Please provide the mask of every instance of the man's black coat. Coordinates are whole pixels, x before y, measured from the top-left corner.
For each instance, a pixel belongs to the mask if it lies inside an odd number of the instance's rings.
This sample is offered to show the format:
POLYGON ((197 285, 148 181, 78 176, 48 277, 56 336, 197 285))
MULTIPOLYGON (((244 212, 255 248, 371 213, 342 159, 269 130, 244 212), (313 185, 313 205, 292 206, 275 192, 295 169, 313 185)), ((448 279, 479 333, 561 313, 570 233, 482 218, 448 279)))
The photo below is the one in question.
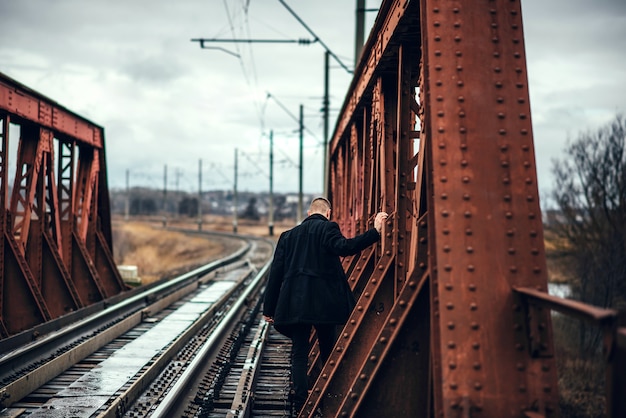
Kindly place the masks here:
POLYGON ((274 317, 274 324, 277 330, 289 336, 289 325, 298 324, 342 324, 346 322, 354 305, 354 300, 347 283, 347 279, 339 257, 356 254, 379 240, 380 236, 375 228, 348 240, 343 236, 337 223, 330 221, 321 214, 312 214, 298 226, 281 234, 275 252, 264 301, 264 316, 274 317))

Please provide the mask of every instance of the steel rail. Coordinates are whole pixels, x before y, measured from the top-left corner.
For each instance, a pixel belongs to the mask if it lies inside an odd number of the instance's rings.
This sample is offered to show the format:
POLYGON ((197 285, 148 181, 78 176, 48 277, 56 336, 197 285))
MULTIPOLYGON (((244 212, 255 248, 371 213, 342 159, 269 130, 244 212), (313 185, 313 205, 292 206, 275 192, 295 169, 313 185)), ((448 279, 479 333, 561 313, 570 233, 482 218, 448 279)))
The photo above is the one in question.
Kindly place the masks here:
POLYGON ((7 407, 30 393, 46 382, 94 352, 101 347, 138 324, 148 315, 159 311, 197 288, 197 279, 217 269, 242 258, 252 248, 249 243, 233 254, 200 267, 167 282, 163 283, 120 302, 98 313, 84 319, 58 332, 48 335, 35 343, 7 354, 0 361, 0 376, 8 376, 13 372, 18 372, 37 360, 43 358, 51 358, 51 360, 41 365, 33 367, 24 375, 0 389, 0 407, 7 407), (60 355, 55 354, 68 344, 79 341, 82 335, 92 334, 88 339, 79 342, 78 346, 60 355), (115 326, 110 325, 117 322, 115 326))
MULTIPOLYGON (((186 394, 188 388, 196 378, 196 374, 200 367, 213 352, 221 347, 224 333, 231 327, 234 322, 239 320, 241 310, 245 308, 249 297, 260 289, 260 287, 263 283, 263 279, 269 271, 271 261, 269 261, 259 272, 238 300, 211 335, 205 342, 194 358, 189 364, 179 379, 171 388, 167 394, 160 403, 156 410, 152 413, 151 417, 170 417, 172 410, 180 403, 180 398, 186 394)), ((107 417, 112 417, 115 415, 101 415, 102 418, 107 417)))

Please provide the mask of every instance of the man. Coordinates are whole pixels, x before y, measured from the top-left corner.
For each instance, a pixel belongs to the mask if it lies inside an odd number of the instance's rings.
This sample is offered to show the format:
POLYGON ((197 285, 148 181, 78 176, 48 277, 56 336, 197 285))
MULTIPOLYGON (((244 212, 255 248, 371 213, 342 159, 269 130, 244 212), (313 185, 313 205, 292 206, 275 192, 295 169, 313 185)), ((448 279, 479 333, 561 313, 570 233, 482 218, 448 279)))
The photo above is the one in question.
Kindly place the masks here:
POLYGON ((294 389, 294 402, 297 412, 301 409, 308 395, 307 361, 309 350, 309 340, 312 326, 316 329, 322 362, 327 361, 335 342, 335 326, 346 322, 355 304, 354 298, 347 283, 347 279, 339 257, 356 254, 379 240, 383 223, 388 215, 382 211, 375 216, 374 228, 349 240, 343 236, 337 223, 330 221, 331 207, 330 202, 323 198, 316 198, 311 202, 307 218, 298 226, 281 234, 276 248, 265 295, 263 312, 265 320, 273 324, 277 330, 292 339, 292 378, 294 389))

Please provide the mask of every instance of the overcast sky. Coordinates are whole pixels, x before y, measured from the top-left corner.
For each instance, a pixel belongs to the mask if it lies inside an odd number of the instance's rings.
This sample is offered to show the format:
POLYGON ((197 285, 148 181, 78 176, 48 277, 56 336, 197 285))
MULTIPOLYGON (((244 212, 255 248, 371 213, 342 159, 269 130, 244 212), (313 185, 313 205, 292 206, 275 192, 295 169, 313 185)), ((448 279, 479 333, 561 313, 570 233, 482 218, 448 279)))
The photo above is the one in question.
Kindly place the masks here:
MULTIPOLYGON (((275 156, 275 191, 297 192, 298 134, 297 118, 300 104, 304 106, 305 133, 304 148, 304 193, 322 192, 323 129, 322 114, 324 48, 319 44, 209 44, 226 50, 201 49, 191 38, 313 39, 279 0, 0 0, 0 71, 105 128, 109 188, 124 188, 126 170, 130 170, 130 184, 163 188, 164 165, 168 166, 168 188, 197 192, 199 159, 203 161, 203 190, 233 188, 235 148, 239 148, 239 190, 261 191, 269 188, 269 131, 274 130, 275 156)), ((566 140, 575 138, 582 131, 592 130, 608 122, 618 113, 626 113, 626 0, 522 0, 532 114, 541 198, 552 188, 551 159, 562 157, 566 140)), ((354 29, 356 0, 284 0, 350 70, 354 65, 354 29)), ((352 76, 333 60, 330 76, 332 128, 352 76)), ((381 0, 367 0, 367 8, 378 8, 381 0)), ((376 13, 368 13, 368 31, 376 13)))

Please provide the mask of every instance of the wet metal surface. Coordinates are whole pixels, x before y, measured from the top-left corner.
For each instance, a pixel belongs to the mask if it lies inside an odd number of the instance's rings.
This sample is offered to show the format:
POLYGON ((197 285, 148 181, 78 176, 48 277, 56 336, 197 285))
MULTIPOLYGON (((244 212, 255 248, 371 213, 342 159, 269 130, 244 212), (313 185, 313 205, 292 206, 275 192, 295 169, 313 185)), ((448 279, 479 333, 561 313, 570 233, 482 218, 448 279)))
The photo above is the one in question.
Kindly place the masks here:
POLYGON ((155 356, 160 352, 188 327, 195 320, 223 295, 231 289, 237 283, 230 281, 222 281, 212 283, 196 297, 179 308, 141 336, 116 351, 108 358, 60 392, 39 410, 34 412, 31 416, 42 417, 88 417, 104 405, 106 401, 155 356))

